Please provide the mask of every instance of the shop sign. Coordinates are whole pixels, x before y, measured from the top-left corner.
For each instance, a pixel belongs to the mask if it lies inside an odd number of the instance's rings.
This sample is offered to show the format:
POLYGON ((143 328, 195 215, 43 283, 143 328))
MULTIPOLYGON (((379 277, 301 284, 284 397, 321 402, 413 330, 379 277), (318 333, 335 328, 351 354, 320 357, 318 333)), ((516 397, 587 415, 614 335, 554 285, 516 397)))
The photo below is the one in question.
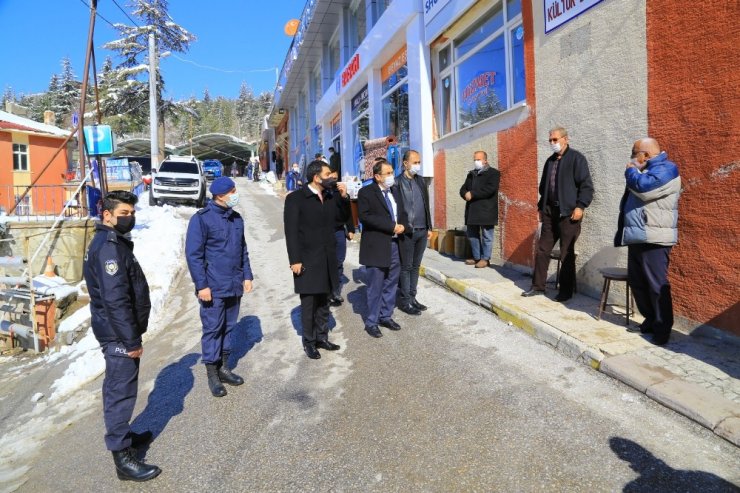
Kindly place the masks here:
POLYGON ((479 98, 487 94, 490 86, 495 85, 495 80, 496 72, 492 71, 486 71, 475 76, 465 87, 462 92, 462 97, 464 105, 471 105, 479 98))
POLYGON ((346 67, 342 73, 341 77, 342 87, 346 86, 351 80, 360 70, 360 63, 359 54, 355 54, 346 67))
POLYGON ((604 0, 543 0, 545 17, 545 33, 548 33, 578 16, 598 4, 604 0))
POLYGON ((381 75, 382 81, 385 81, 393 75, 400 69, 407 65, 407 47, 405 46, 395 54, 391 58, 381 69, 381 75))
POLYGON ((425 24, 428 24, 443 8, 451 0, 423 0, 424 12, 424 16, 425 24))
POLYGON ((341 112, 338 112, 331 121, 330 124, 332 135, 332 137, 335 137, 340 133, 341 129, 341 112))
POLYGON ((352 98, 351 103, 351 108, 353 112, 368 100, 368 86, 366 85, 352 98))

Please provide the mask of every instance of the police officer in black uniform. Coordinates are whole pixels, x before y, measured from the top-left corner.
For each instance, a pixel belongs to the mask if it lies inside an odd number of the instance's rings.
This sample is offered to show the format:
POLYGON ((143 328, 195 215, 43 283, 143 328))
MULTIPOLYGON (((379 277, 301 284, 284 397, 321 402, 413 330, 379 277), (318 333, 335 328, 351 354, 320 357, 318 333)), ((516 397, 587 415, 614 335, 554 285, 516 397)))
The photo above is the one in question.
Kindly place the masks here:
POLYGON ((187 263, 200 305, 200 315, 203 327, 202 344, 202 360, 206 367, 210 392, 216 397, 226 396, 227 392, 222 383, 236 386, 245 383, 241 377, 231 372, 228 361, 232 346, 231 332, 238 319, 241 297, 246 292, 251 292, 253 279, 245 237, 243 218, 233 208, 238 204, 239 196, 233 180, 227 177, 218 177, 209 187, 214 199, 192 216, 188 227, 185 246, 187 263))
POLYGON ((106 195, 103 200, 102 223, 96 224, 96 233, 90 244, 83 266, 83 271, 90 297, 91 323, 95 337, 101 345, 106 365, 105 376, 102 389, 104 416, 106 431, 105 440, 107 448, 112 451, 118 478, 122 480, 145 481, 155 478, 161 471, 159 467, 145 464, 137 458, 135 448, 149 442, 153 436, 150 430, 140 434, 132 432, 129 424, 136 401, 140 359, 143 353, 142 335, 147 329, 151 305, 146 278, 133 253, 133 242, 126 236, 135 226, 135 205, 138 199, 134 194, 124 191, 115 191, 106 195))

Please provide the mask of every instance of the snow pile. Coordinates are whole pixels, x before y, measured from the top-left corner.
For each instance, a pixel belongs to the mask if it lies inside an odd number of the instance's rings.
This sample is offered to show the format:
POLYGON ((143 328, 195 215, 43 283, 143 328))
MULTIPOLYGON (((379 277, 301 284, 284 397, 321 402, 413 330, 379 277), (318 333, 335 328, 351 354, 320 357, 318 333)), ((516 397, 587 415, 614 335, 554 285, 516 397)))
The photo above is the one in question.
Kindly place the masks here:
POLYGON ((277 194, 275 190, 273 185, 264 181, 260 181, 259 184, 260 188, 261 188, 270 195, 277 196, 277 194))
POLYGON ((78 290, 76 286, 70 286, 65 279, 59 276, 48 277, 43 275, 40 275, 33 278, 33 285, 37 293, 54 295, 57 300, 63 299, 72 294, 77 293, 78 290))
MULTIPOLYGON (((145 274, 150 287, 150 295, 152 306, 148 335, 155 333, 160 329, 158 315, 162 310, 169 288, 173 284, 184 255, 184 237, 187 226, 187 214, 181 214, 184 208, 177 209, 168 205, 155 208, 142 203, 136 214, 137 225, 132 234, 135 255, 145 274)), ((72 346, 64 346, 58 351, 47 356, 47 361, 55 361, 66 356, 70 360, 74 359, 63 375, 52 384, 52 393, 49 400, 53 401, 69 394, 101 374, 105 367, 103 355, 90 327, 84 338, 72 346)), ((89 306, 85 306, 73 314, 61 324, 59 332, 75 330, 90 319, 89 306)))

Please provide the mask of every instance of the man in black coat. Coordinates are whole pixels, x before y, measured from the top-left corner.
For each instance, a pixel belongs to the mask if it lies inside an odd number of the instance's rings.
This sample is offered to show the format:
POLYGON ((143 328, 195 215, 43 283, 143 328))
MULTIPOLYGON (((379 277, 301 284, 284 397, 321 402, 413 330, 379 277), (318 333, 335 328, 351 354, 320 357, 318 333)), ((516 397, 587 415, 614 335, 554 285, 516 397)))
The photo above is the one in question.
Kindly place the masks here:
POLYGON ((314 161, 308 165, 306 173, 307 185, 287 196, 284 211, 284 228, 290 267, 293 274, 295 291, 300 295, 303 346, 307 356, 312 359, 321 358, 318 348, 332 351, 337 350, 341 347, 328 341, 329 294, 339 285, 334 228, 341 195, 333 190, 336 183, 327 164, 321 161, 314 161))
POLYGON ((539 187, 540 198, 538 204, 539 216, 542 226, 537 248, 532 286, 530 290, 521 294, 526 297, 544 293, 551 252, 556 241, 560 240, 560 254, 561 268, 559 278, 559 291, 556 301, 566 301, 572 297, 575 287, 576 270, 575 265, 575 242, 580 234, 582 217, 585 209, 591 203, 594 191, 587 160, 581 153, 570 147, 566 129, 557 126, 549 132, 549 142, 553 153, 546 161, 539 187))
POLYGON ((397 183, 404 209, 407 214, 409 229, 404 232, 403 240, 400 244, 402 252, 402 261, 399 285, 400 293, 400 310, 408 314, 418 315, 428 307, 418 302, 416 298, 420 266, 427 245, 427 241, 431 236, 432 225, 427 186, 424 180, 419 174, 421 170, 421 157, 418 151, 409 150, 404 153, 402 160, 403 171, 397 178, 397 183))
POLYGON ((407 217, 399 191, 394 185, 395 179, 392 166, 384 159, 378 159, 373 166, 374 182, 360 190, 358 194, 358 208, 359 218, 363 226, 360 248, 360 264, 366 266, 367 306, 365 329, 372 337, 383 337, 378 325, 393 330, 402 329, 392 318, 395 303, 401 264, 401 255, 399 244, 402 235, 408 227, 407 217))
POLYGON ((341 159, 340 154, 336 151, 334 147, 329 147, 328 151, 330 154, 329 159, 330 167, 338 173, 338 179, 342 180, 341 159))
POLYGON ((474 155, 474 169, 469 172, 459 192, 461 197, 466 201, 465 220, 467 235, 471 242, 472 258, 465 261, 466 265, 473 265, 477 268, 483 268, 489 265, 492 252, 494 229, 498 222, 498 194, 500 178, 500 172, 496 169, 490 167, 487 158, 487 153, 478 150, 474 155))

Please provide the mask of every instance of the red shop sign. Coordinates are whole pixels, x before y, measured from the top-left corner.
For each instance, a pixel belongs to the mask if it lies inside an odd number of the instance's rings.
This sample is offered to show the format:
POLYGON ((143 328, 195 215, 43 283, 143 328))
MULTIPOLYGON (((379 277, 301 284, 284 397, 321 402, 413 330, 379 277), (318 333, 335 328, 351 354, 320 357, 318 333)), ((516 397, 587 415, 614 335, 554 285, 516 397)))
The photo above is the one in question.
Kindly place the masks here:
POLYGON ((342 87, 346 86, 349 82, 359 71, 360 67, 360 63, 359 54, 355 54, 348 64, 344 70, 341 75, 342 87))

